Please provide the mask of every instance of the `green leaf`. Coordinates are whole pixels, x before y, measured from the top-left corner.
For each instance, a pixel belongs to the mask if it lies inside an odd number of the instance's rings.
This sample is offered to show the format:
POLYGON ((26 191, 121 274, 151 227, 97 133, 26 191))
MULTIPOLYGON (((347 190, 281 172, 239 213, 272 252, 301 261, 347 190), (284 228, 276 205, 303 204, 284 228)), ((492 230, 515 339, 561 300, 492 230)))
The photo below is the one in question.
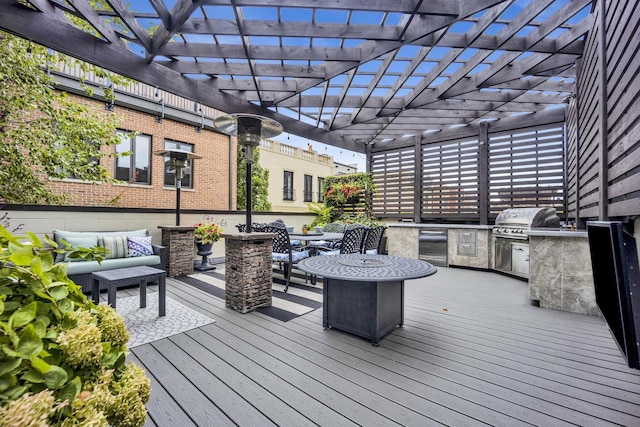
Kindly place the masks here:
POLYGON ((33 251, 31 247, 27 246, 23 246, 21 247, 10 242, 9 247, 11 254, 9 260, 13 263, 18 266, 30 266, 33 259, 33 251))
POLYGON ((30 358, 31 366, 38 371, 43 374, 47 372, 51 369, 51 365, 50 365, 45 361, 39 357, 34 355, 33 354, 30 358))
POLYGON ((44 375, 40 372, 34 369, 30 369, 21 376, 21 380, 24 381, 32 383, 43 383, 44 381, 44 375))
POLYGON ((38 336, 39 337, 43 339, 47 332, 47 328, 46 324, 40 318, 44 316, 38 316, 34 322, 31 324, 33 325, 38 336))
POLYGON ((27 386, 17 385, 5 391, 5 393, 9 399, 10 400, 14 400, 18 398, 24 394, 28 389, 28 387, 27 386))
POLYGON ((57 396, 58 401, 66 401, 73 402, 81 391, 82 383, 79 377, 76 376, 63 388, 57 396))
POLYGON ((29 304, 22 307, 13 313, 9 319, 9 323, 12 328, 19 328, 26 325, 34 319, 36 315, 37 304, 33 302, 29 304))
POLYGON ((50 370, 44 374, 45 383, 49 388, 54 389, 58 389, 64 386, 68 379, 67 373, 60 366, 52 365, 50 370))
POLYGON ((11 387, 17 384, 17 378, 12 374, 8 373, 1 376, 0 377, 0 392, 4 392, 11 387))
POLYGON ((52 297, 57 301, 61 300, 67 297, 69 293, 69 291, 68 287, 64 284, 63 285, 57 286, 53 286, 49 287, 49 291, 52 297))
POLYGON ((15 358, 5 361, 4 363, 0 364, 0 376, 4 375, 16 369, 21 365, 22 361, 23 360, 15 358))
POLYGON ((19 358, 22 356, 17 352, 12 349, 12 348, 5 344, 3 344, 2 347, 2 351, 6 356, 14 358, 19 358))
POLYGON ((68 313, 72 312, 74 308, 72 303, 68 299, 65 299, 61 300, 58 306, 59 309, 61 313, 68 313))
POLYGON ((43 348, 43 344, 41 339, 37 332, 35 327, 31 324, 28 324, 23 330, 20 334, 20 340, 18 346, 18 350, 23 357, 28 357, 39 354, 43 348))

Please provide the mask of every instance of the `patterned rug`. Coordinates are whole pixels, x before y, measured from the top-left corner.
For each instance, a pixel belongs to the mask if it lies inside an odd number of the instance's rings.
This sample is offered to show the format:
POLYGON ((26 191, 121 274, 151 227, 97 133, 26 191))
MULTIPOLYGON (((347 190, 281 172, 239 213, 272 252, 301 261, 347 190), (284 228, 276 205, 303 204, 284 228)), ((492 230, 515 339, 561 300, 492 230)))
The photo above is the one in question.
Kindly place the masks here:
MULTIPOLYGON (((272 306, 260 308, 255 311, 285 322, 315 310, 322 307, 322 289, 321 284, 314 286, 305 282, 304 276, 298 275, 293 276, 287 293, 283 292, 286 282, 283 275, 276 271, 273 277, 273 289, 272 306)), ((176 279, 223 300, 225 299, 225 287, 224 264, 217 266, 216 270, 196 273, 188 276, 177 277, 176 279)))
POLYGON ((139 308, 139 297, 135 296, 117 299, 117 312, 122 315, 131 337, 127 345, 131 348, 215 322, 214 320, 168 297, 166 299, 166 316, 158 317, 158 292, 149 292, 147 296, 147 308, 139 308))

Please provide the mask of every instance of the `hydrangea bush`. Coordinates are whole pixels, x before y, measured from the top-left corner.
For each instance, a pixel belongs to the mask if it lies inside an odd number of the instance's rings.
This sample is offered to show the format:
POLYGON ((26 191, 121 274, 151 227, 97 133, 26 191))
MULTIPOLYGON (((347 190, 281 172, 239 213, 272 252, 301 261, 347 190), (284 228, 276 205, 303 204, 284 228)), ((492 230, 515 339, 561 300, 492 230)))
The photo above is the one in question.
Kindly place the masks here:
MULTIPOLYGON (((109 306, 95 304, 86 298, 79 287, 68 278, 65 263, 54 263, 56 243, 47 238, 44 243, 32 233, 22 237, 14 236, 0 225, 0 426, 143 426, 147 415, 145 405, 150 396, 150 383, 141 367, 126 361, 128 334, 122 317, 109 306)), ((73 257, 91 258, 92 249, 82 248, 73 257)), ((57 250, 62 252, 72 248, 67 247, 57 250)))

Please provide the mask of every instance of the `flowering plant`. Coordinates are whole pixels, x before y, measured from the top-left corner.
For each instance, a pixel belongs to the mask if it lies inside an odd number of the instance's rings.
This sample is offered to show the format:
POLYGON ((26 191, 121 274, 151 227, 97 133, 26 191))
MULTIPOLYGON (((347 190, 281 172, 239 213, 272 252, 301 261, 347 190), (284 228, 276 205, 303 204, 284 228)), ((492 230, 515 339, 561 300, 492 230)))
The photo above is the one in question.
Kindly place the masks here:
POLYGON ((220 226, 210 223, 199 223, 194 225, 196 226, 194 233, 195 241, 204 244, 214 243, 220 239, 220 235, 223 230, 220 226))
POLYGON ((327 189, 325 193, 325 198, 330 201, 332 205, 341 205, 346 203, 350 200, 356 200, 355 198, 360 196, 364 192, 364 188, 356 183, 337 183, 327 189))
POLYGON ((67 250, 48 238, 43 241, 30 232, 28 236, 14 236, 0 224, 0 287, 3 291, 0 297, 0 343, 0 369, 2 373, 0 400, 0 426, 102 426, 137 427, 146 424, 147 414, 145 404, 151 395, 150 381, 141 367, 126 361, 128 333, 123 319, 113 308, 104 304, 96 305, 89 301, 78 286, 67 275, 68 263, 54 263, 54 255, 67 250))

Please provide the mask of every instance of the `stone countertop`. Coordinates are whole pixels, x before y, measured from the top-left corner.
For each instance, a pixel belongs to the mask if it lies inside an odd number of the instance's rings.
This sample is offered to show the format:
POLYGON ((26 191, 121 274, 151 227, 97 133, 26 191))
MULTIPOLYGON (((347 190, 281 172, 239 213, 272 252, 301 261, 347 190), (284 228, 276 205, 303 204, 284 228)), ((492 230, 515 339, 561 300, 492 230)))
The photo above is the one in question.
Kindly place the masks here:
POLYGON ((557 228, 532 228, 529 232, 529 236, 554 237, 582 238, 588 238, 587 230, 572 230, 557 228))
POLYGON ((397 223, 387 223, 386 225, 391 228, 393 227, 404 228, 434 228, 457 229, 479 229, 484 230, 488 229, 490 230, 494 227, 491 225, 467 224, 446 224, 424 223, 412 223, 401 222, 397 223))

